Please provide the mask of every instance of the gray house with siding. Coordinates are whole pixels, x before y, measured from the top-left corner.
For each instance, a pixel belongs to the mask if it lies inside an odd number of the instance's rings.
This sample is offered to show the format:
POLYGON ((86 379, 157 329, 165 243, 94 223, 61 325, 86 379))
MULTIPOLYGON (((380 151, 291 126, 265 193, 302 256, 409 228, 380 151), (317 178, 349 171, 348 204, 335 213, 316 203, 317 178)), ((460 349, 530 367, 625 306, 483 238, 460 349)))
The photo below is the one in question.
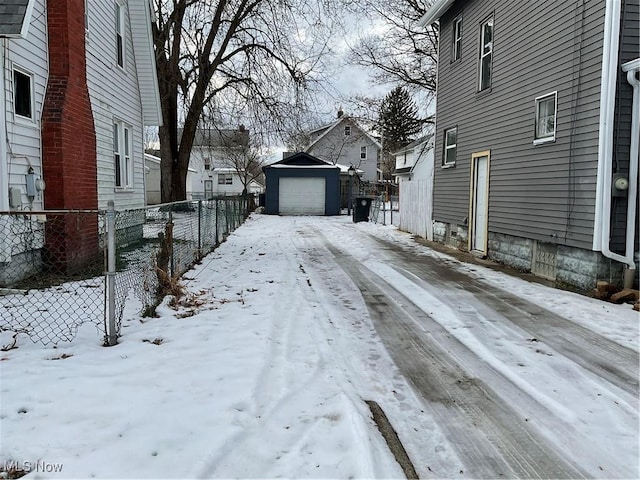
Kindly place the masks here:
POLYGON ((553 280, 582 288, 592 288, 598 279, 629 285, 637 281, 638 245, 638 212, 637 208, 639 120, 639 0, 577 1, 437 0, 419 23, 426 28, 439 28, 439 42, 433 211, 435 240, 491 258, 553 280))

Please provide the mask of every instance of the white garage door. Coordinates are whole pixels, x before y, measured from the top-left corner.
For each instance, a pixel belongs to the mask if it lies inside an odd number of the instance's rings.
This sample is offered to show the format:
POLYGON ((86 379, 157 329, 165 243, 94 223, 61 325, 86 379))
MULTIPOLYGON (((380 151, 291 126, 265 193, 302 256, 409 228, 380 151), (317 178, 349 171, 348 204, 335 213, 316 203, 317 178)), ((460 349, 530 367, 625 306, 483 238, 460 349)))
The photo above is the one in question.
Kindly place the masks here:
POLYGON ((305 178, 282 177, 279 181, 279 213, 283 215, 325 215, 325 178, 305 178))

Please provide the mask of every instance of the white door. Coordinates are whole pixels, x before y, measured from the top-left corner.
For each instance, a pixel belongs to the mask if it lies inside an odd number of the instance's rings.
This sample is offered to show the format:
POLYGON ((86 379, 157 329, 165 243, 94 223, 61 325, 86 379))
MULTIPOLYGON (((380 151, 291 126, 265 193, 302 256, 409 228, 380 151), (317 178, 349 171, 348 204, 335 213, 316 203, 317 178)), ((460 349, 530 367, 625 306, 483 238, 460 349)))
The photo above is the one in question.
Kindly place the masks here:
POLYGON ((487 250, 488 205, 489 173, 489 157, 488 152, 472 155, 471 210, 471 233, 470 244, 471 250, 486 254, 487 250))
POLYGON ((279 179, 279 214, 284 215, 325 215, 325 190, 326 192, 325 178, 309 177, 298 178, 294 177, 283 177, 279 179))

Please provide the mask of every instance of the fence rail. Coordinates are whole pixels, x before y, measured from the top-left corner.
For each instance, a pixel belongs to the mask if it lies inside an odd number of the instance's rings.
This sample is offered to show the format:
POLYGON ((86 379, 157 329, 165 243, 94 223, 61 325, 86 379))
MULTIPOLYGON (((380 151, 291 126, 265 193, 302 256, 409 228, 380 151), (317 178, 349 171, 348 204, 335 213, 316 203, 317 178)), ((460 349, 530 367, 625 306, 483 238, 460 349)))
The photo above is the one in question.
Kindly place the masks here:
MULTIPOLYGON (((129 299, 136 297, 144 314, 150 315, 175 281, 195 263, 211 251, 245 220, 249 210, 248 196, 172 203, 131 210, 115 210, 112 205, 106 210, 66 210, 0 212, 0 334, 13 335, 14 344, 20 334, 42 344, 55 344, 73 339, 82 324, 93 324, 107 345, 114 344, 120 334, 125 307, 129 299)), ((12 345, 0 345, 1 349, 12 345)))

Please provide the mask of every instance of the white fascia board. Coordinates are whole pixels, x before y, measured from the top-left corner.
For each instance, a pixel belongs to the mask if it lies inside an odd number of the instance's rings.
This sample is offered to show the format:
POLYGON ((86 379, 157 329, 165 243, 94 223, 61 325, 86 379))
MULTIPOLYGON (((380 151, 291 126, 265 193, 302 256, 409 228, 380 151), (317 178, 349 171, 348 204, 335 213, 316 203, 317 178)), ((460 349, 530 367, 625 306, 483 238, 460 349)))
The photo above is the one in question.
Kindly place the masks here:
POLYGON ((451 7, 455 0, 436 0, 432 6, 418 22, 418 26, 425 28, 430 26, 434 23, 439 20, 442 15, 451 7))
POLYGON ((20 36, 23 39, 27 37, 32 15, 32 14, 34 8, 35 0, 29 0, 23 21, 20 36))
POLYGON ((129 11, 134 53, 143 113, 143 123, 147 126, 161 126, 163 122, 155 60, 155 55, 151 25, 152 19, 152 8, 149 0, 129 0, 129 11))

